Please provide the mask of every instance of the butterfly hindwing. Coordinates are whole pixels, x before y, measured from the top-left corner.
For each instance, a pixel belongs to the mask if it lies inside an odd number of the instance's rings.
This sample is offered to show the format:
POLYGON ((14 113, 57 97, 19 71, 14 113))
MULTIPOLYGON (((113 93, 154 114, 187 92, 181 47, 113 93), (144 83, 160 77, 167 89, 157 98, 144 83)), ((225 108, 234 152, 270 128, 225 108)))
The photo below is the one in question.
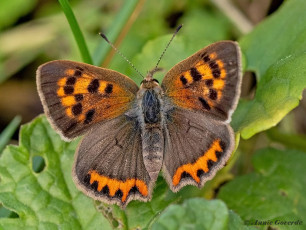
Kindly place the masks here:
POLYGON ((138 90, 138 86, 131 80, 127 77, 113 70, 105 69, 82 63, 61 60, 49 62, 39 67, 37 71, 37 84, 39 93, 46 113, 53 126, 59 131, 63 138, 67 139, 71 139, 84 133, 93 125, 101 121, 111 119, 120 115, 130 108, 133 101, 138 90))
POLYGON ((211 179, 220 168, 222 168, 232 153, 234 146, 234 135, 231 127, 223 122, 212 119, 202 114, 184 109, 178 108, 168 112, 166 123, 167 127, 165 135, 166 142, 165 147, 164 163, 163 168, 164 175, 172 191, 177 192, 184 186, 189 184, 202 187, 207 180, 211 179))
POLYGON ((142 155, 142 144, 139 124, 137 120, 129 118, 125 114, 109 121, 99 124, 85 136, 81 142, 76 154, 75 160, 75 164, 73 168, 73 174, 74 180, 80 189, 86 194, 94 199, 103 201, 109 203, 115 203, 124 207, 132 200, 138 200, 147 201, 151 198, 151 194, 154 181, 151 180, 149 175, 146 170, 142 155))
POLYGON ((240 49, 236 42, 228 41, 222 41, 213 44, 199 51, 193 55, 174 66, 166 75, 162 83, 162 87, 166 94, 171 100, 174 105, 191 110, 204 112, 205 113, 216 119, 223 120, 228 120, 236 106, 240 92, 241 77, 240 56, 240 49))

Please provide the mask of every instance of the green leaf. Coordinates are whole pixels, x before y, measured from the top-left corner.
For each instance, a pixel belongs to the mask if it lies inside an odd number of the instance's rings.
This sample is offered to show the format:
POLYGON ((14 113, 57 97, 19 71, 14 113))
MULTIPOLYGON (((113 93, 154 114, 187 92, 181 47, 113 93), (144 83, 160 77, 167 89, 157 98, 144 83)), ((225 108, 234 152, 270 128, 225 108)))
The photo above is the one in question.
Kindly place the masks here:
POLYGON ((8 1, 1 1, 0 14, 0 30, 3 28, 8 26, 16 22, 20 17, 25 15, 29 13, 34 8, 37 3, 37 0, 27 0, 26 2, 23 0, 12 0, 8 1))
MULTIPOLYGON (((250 224, 255 224, 256 220, 264 221, 271 220, 273 228, 282 229, 289 229, 294 228, 289 225, 276 225, 275 220, 292 221, 301 220, 305 225, 306 221, 305 212, 306 214, 306 200, 305 196, 306 186, 306 172, 305 168, 306 162, 306 153, 294 150, 286 150, 282 151, 276 149, 268 148, 258 151, 253 158, 254 173, 238 177, 233 180, 221 188, 218 198, 224 200, 226 204, 250 224)), ((296 225, 297 229, 302 226, 296 225)))
POLYGON ((277 142, 289 148, 305 151, 306 151, 306 135, 298 134, 290 134, 284 133, 279 130, 279 128, 275 127, 276 128, 272 128, 266 131, 267 136, 274 142, 277 142))
POLYGON ((218 200, 207 201, 207 200, 199 198, 194 198, 192 199, 186 200, 183 204, 179 205, 171 205, 160 215, 152 226, 152 230, 156 230, 197 229, 213 229, 217 230, 226 229, 252 229, 243 225, 242 221, 238 215, 233 212, 228 210, 226 206, 222 201, 218 200))
POLYGON ((302 97, 302 92, 306 85, 306 77, 305 79, 306 71, 306 52, 286 58, 273 65, 261 79, 257 88, 255 98, 250 101, 241 101, 236 110, 233 117, 232 125, 236 131, 240 131, 243 138, 247 139, 259 132, 267 129, 275 125, 289 112, 299 104, 299 101, 302 97))
POLYGON ((261 131, 268 129, 276 124, 290 111, 297 106, 301 98, 302 92, 306 85, 305 71, 306 67, 306 26, 305 22, 306 18, 306 1, 302 0, 291 0, 285 2, 283 6, 273 15, 258 26, 249 34, 241 39, 240 43, 246 62, 246 70, 252 70, 256 72, 258 83, 255 98, 249 101, 242 101, 239 105, 233 117, 233 125, 236 131, 241 132, 241 136, 246 139, 261 131))
POLYGON ((306 50, 306 16, 305 12, 306 8, 306 1, 302 0, 290 0, 284 2, 280 9, 260 24, 249 34, 243 37, 240 41, 241 48, 245 56, 247 63, 247 69, 255 71, 259 80, 262 77, 270 66, 280 60, 294 54, 300 53, 306 50))
POLYGON ((77 146, 77 141, 66 143, 62 141, 49 125, 44 116, 40 116, 29 124, 22 127, 20 134, 20 146, 8 146, 4 151, 0 159, 0 201, 4 207, 17 213, 19 217, 14 219, 8 218, 0 218, 0 228, 11 229, 100 229, 102 225, 106 229, 110 229, 110 225, 101 213, 97 212, 91 199, 85 196, 76 189, 71 177, 71 169, 75 150, 77 146), (36 156, 40 156, 44 159, 46 166, 40 173, 35 173, 32 168, 32 158, 36 156))

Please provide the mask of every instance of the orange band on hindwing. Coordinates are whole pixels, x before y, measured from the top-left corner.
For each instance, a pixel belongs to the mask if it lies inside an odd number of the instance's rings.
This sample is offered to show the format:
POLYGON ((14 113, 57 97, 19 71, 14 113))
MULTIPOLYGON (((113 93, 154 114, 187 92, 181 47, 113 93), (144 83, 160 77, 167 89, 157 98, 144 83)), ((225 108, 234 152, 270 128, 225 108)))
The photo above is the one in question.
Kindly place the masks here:
POLYGON ((177 169, 172 179, 173 186, 177 186, 180 182, 183 174, 188 174, 198 183, 200 183, 200 175, 203 173, 207 173, 210 171, 209 166, 209 161, 217 162, 219 160, 218 157, 218 152, 223 152, 221 141, 220 139, 216 139, 211 145, 207 151, 194 163, 190 163, 183 165, 178 168, 177 169))
POLYGON ((88 171, 89 178, 89 182, 96 191, 97 192, 101 192, 106 195, 110 197, 114 197, 116 196, 121 199, 122 202, 125 202, 128 196, 130 191, 136 191, 138 190, 141 195, 145 197, 148 196, 148 190, 147 186, 145 182, 141 180, 133 178, 134 179, 128 179, 124 181, 115 179, 112 179, 108 177, 100 175, 97 171, 93 170, 88 171))

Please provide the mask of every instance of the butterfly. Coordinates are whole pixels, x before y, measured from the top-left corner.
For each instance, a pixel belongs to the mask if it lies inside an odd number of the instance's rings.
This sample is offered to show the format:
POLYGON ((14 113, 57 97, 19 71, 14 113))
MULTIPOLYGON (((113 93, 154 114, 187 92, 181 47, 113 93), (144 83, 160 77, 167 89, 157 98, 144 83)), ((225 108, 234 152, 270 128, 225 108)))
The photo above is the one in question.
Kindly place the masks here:
POLYGON ((186 185, 202 186, 215 175, 218 170, 223 167, 234 149, 234 133, 229 124, 232 112, 235 110, 240 93, 241 75, 240 49, 237 43, 232 41, 220 41, 202 49, 173 67, 165 76, 161 84, 153 77, 153 72, 149 73, 143 80, 140 87, 128 77, 116 71, 73 61, 59 60, 49 62, 40 66, 37 71, 37 84, 39 95, 49 122, 64 140, 71 140, 79 136, 84 135, 76 151, 72 172, 74 181, 77 187, 89 197, 111 204, 117 204, 124 208, 131 200, 149 201, 152 197, 153 187, 161 170, 171 190, 176 192, 186 185))

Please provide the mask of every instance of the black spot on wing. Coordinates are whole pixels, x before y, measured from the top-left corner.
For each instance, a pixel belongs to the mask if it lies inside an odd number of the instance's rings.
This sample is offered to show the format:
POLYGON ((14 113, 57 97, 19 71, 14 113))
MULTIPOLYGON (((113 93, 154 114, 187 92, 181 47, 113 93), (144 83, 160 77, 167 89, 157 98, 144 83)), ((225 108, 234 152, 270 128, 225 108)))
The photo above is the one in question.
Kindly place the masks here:
POLYGON ((115 197, 121 199, 123 195, 123 191, 122 193, 121 189, 118 189, 115 194, 115 197))
POLYGON ((218 160, 220 159, 221 156, 222 158, 222 152, 218 151, 215 152, 215 153, 218 160))
POLYGON ((113 89, 113 84, 107 84, 106 88, 105 89, 105 93, 110 94, 112 93, 113 89))
POLYGON ((129 195, 132 194, 140 193, 139 190, 137 186, 134 186, 130 189, 129 194, 129 195))
POLYGON ((191 68, 190 71, 190 73, 194 81, 198 81, 201 80, 202 76, 198 71, 196 68, 191 68))
POLYGON ((83 104, 79 103, 77 104, 72 107, 72 111, 75 116, 76 116, 82 113, 82 105, 83 104))
POLYGON ((67 95, 69 95, 73 93, 74 91, 74 87, 69 85, 67 86, 68 85, 64 86, 64 93, 67 95))
POLYGON ((204 109, 209 110, 207 111, 211 110, 211 108, 205 99, 201 97, 198 98, 198 99, 201 103, 204 109))
POLYGON ((90 174, 88 174, 84 177, 83 182, 88 185, 89 183, 90 185, 90 174))
POLYGON ((80 77, 82 74, 83 73, 79 70, 75 70, 74 75, 76 77, 80 77))
POLYGON ((206 52, 202 54, 201 55, 201 56, 204 62, 209 62, 210 60, 210 59, 207 53, 206 52))
POLYGON ((98 183, 99 182, 95 181, 91 184, 91 188, 96 191, 97 191, 98 187, 98 183))
POLYGON ((186 78, 182 75, 181 74, 180 80, 184 86, 185 85, 188 83, 188 82, 186 78))
POLYGON ((110 193, 108 185, 105 185, 102 189, 100 193, 104 195, 109 195, 109 191, 110 193))
POLYGON ((218 64, 214 61, 211 61, 209 64, 210 68, 213 69, 219 69, 219 68, 218 64))
POLYGON ((181 179, 188 178, 192 178, 190 174, 188 172, 184 171, 181 175, 181 179))
POLYGON ((82 101, 83 99, 83 95, 81 94, 77 94, 75 95, 74 96, 76 101, 82 101))
POLYGON ((209 87, 213 85, 213 80, 211 79, 207 79, 209 80, 205 80, 205 85, 209 87))
POLYGON ((221 74, 220 70, 219 69, 215 69, 215 71, 214 69, 212 73, 214 78, 219 78, 221 74))
POLYGON ((90 84, 88 85, 88 89, 87 87, 89 93, 97 93, 98 89, 100 85, 99 80, 97 79, 93 79, 95 80, 92 80, 90 84))
POLYGON ((95 113, 95 109, 93 109, 89 110, 86 114, 86 117, 84 122, 85 124, 89 124, 93 119, 93 117, 95 113))
POLYGON ((218 95, 216 90, 213 89, 209 89, 209 98, 212 100, 216 100, 218 95))
POLYGON ((207 164, 209 171, 211 169, 215 162, 211 160, 208 160, 207 164))
POLYGON ((202 169, 198 169, 197 172, 197 176, 200 177, 205 173, 202 169))
POLYGON ((74 85, 76 81, 76 78, 74 77, 69 77, 66 81, 66 85, 74 85))

